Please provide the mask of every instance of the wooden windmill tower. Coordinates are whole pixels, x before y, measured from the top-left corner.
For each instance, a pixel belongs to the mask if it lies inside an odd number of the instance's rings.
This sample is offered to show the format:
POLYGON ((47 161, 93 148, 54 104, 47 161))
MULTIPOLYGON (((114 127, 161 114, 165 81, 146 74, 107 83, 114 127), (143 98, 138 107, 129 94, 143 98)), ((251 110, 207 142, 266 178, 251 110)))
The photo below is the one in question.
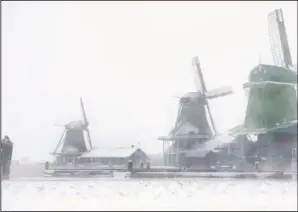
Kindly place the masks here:
POLYGON ((82 98, 80 98, 80 103, 82 115, 82 120, 78 120, 69 122, 68 124, 64 125, 64 131, 53 153, 51 154, 56 156, 56 161, 57 163, 61 163, 66 161, 70 161, 81 155, 86 152, 90 151, 92 149, 92 145, 89 128, 89 123, 87 119, 86 114, 83 103, 82 98))
POLYGON ((281 162, 287 155, 291 155, 292 148, 297 149, 297 130, 295 130, 297 123, 297 74, 293 69, 292 61, 287 38, 282 10, 278 9, 268 14, 268 19, 269 39, 271 47, 271 51, 275 65, 260 64, 252 69, 249 74, 248 82, 242 85, 248 95, 248 100, 244 123, 244 128, 238 133, 238 137, 246 140, 250 142, 249 148, 243 151, 245 156, 252 157, 256 152, 260 156, 268 158, 267 162, 271 165, 277 161, 281 162), (251 139, 253 135, 255 139, 251 139))
POLYGON ((181 165, 183 162, 185 153, 186 153, 194 148, 195 144, 204 142, 208 142, 208 140, 216 136, 217 132, 210 108, 209 104, 209 100, 228 95, 233 92, 231 87, 222 87, 208 92, 206 86, 204 79, 198 57, 193 57, 193 65, 196 75, 196 92, 190 92, 181 97, 180 98, 180 103, 177 117, 175 125, 173 129, 168 136, 159 137, 158 139, 163 141, 164 156, 165 164, 168 165, 181 165))
POLYGON ((282 9, 277 9, 268 14, 268 21, 269 39, 271 47, 271 51, 275 66, 271 65, 260 64, 250 71, 249 78, 249 82, 243 85, 244 89, 248 90, 248 103, 246 113, 245 123, 244 124, 246 128, 251 130, 263 128, 270 128, 287 121, 297 120, 297 74, 293 69, 292 60, 289 48, 282 9))

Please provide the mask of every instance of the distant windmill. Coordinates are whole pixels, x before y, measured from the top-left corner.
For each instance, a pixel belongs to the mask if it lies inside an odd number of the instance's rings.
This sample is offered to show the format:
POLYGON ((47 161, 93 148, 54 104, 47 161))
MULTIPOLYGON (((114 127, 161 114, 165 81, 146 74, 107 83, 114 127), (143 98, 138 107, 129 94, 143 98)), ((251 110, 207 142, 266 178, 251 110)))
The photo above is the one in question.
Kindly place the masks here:
POLYGON ((92 145, 89 128, 89 123, 87 119, 86 114, 83 103, 82 98, 80 98, 80 103, 83 120, 72 121, 65 125, 64 126, 64 132, 63 132, 58 144, 52 154, 55 155, 60 155, 79 156, 85 152, 89 151, 92 149, 92 145))
POLYGON ((88 126, 89 126, 89 122, 87 118, 83 103, 82 98, 81 96, 80 101, 81 107, 83 118, 83 122, 85 129, 87 133, 89 146, 90 150, 89 148, 90 151, 92 149, 92 145, 91 141, 90 132, 88 126))

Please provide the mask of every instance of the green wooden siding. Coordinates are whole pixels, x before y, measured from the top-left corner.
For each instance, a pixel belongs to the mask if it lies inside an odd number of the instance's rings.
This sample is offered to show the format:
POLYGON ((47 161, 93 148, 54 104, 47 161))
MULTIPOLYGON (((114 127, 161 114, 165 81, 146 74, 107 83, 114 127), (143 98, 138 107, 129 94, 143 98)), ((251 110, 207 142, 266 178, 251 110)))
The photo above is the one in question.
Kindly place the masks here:
MULTIPOLYGON (((297 119, 297 97, 296 90, 294 86, 283 85, 277 84, 266 84, 261 86, 253 85, 249 88, 248 104, 247 107, 245 120, 244 127, 251 130, 261 128, 270 128, 275 126, 278 124, 291 121, 297 119)), ((280 67, 265 65, 259 65, 250 72, 249 78, 249 82, 256 82, 269 81, 289 83, 297 83, 297 74, 293 71, 280 67)))

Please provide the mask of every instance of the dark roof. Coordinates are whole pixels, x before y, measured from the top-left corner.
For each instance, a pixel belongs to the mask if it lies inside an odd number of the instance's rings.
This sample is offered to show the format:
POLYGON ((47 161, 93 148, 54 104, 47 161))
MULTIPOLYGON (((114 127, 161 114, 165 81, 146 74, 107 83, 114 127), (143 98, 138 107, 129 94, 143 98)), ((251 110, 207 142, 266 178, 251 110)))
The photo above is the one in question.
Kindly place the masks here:
POLYGON ((230 144, 234 142, 235 137, 228 134, 221 134, 223 135, 218 135, 211 139, 203 143, 197 144, 193 147, 194 148, 186 153, 186 157, 203 157, 208 153, 212 151, 216 151, 216 149, 224 146, 225 145, 230 144))

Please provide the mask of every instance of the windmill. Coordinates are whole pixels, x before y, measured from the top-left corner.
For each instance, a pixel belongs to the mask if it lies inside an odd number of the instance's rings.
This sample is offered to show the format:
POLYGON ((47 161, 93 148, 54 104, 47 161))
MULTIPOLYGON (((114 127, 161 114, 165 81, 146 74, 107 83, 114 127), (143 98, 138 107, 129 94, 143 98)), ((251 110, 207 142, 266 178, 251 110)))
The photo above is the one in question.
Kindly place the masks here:
POLYGON ((164 156, 165 164, 170 165, 181 165, 185 159, 184 157, 190 150, 194 149, 196 144, 204 143, 216 136, 217 132, 210 108, 209 104, 209 100, 228 95, 233 93, 232 88, 230 87, 222 87, 208 92, 206 86, 204 79, 198 57, 194 57, 192 61, 196 76, 196 92, 190 92, 181 97, 179 97, 180 101, 176 123, 169 136, 164 136, 157 138, 163 141, 164 156))
POLYGON ((275 66, 270 65, 260 64, 249 72, 249 82, 243 85, 244 89, 249 90, 248 102, 245 121, 244 125, 251 130, 261 128, 268 128, 273 127, 277 124, 281 124, 285 120, 290 121, 297 118, 297 73, 293 70, 294 68, 290 52, 282 9, 276 9, 268 14, 268 28, 271 51, 275 66))
POLYGON ((243 128, 240 132, 237 133, 238 137, 250 142, 243 154, 248 158, 252 158, 256 152, 263 157, 267 157, 270 164, 271 165, 283 158, 287 157, 291 154, 292 148, 297 148, 297 73, 293 69, 292 61, 287 38, 282 10, 278 9, 268 14, 268 21, 269 39, 271 47, 271 51, 275 65, 260 64, 251 70, 249 74, 249 81, 243 85, 243 88, 248 91, 248 100, 243 128), (254 142, 250 137, 255 136, 254 142), (271 155, 279 156, 275 158, 271 155))
POLYGON ((57 158, 69 157, 72 158, 77 157, 81 155, 85 152, 89 151, 93 148, 92 145, 89 128, 89 124, 84 107, 82 98, 80 98, 80 104, 82 115, 82 120, 78 120, 69 122, 69 123, 64 125, 64 130, 58 143, 52 155, 61 156, 57 158))

